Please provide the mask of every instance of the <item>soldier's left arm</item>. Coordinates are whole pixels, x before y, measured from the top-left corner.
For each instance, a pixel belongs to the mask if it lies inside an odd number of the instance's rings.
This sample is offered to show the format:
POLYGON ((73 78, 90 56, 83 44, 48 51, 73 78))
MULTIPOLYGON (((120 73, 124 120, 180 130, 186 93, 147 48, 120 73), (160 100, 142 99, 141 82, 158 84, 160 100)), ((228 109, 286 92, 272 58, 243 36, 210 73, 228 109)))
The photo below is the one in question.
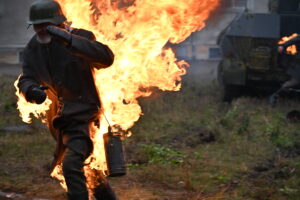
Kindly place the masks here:
POLYGON ((87 60, 96 64, 95 67, 98 68, 103 68, 108 67, 112 65, 114 60, 114 55, 110 48, 106 45, 102 43, 97 41, 93 33, 89 31, 81 29, 75 29, 74 31, 70 32, 65 29, 51 25, 46 28, 48 33, 57 37, 61 39, 69 46, 71 51, 75 54, 87 60))

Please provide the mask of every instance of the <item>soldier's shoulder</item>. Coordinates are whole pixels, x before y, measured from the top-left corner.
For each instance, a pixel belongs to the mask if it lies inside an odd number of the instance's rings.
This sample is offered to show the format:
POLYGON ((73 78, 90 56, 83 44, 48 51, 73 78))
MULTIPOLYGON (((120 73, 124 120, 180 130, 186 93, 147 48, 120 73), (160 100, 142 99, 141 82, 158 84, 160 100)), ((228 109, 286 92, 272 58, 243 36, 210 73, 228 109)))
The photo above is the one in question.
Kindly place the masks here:
POLYGON ((81 36, 91 40, 95 40, 95 36, 93 32, 85 29, 78 29, 74 28, 73 30, 72 28, 72 32, 73 34, 81 36))

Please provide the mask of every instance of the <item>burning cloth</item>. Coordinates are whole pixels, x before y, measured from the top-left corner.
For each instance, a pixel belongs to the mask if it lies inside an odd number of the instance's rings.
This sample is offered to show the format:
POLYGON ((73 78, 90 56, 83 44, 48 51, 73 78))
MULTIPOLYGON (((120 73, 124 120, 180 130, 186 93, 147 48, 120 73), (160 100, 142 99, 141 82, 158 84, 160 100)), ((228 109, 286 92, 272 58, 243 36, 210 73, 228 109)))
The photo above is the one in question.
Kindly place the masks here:
MULTIPOLYGON (((53 36, 49 45, 49 38, 42 34, 37 39, 36 35, 29 43, 24 52, 23 74, 20 78, 18 86, 22 95, 17 91, 19 97, 18 106, 23 120, 29 122, 31 112, 37 117, 41 117, 46 113, 46 121, 54 137, 58 143, 56 158, 53 166, 59 162, 64 146, 74 149, 70 142, 80 138, 88 142, 80 148, 79 152, 89 152, 93 150, 92 154, 87 160, 90 169, 106 170, 106 161, 103 152, 103 134, 108 132, 109 124, 118 129, 128 131, 143 113, 137 99, 151 95, 153 87, 166 91, 178 91, 181 86, 181 78, 186 72, 187 63, 182 60, 178 62, 172 49, 165 47, 166 43, 178 43, 184 41, 192 32, 205 28, 205 22, 211 13, 219 4, 219 0, 131 0, 127 1, 77 0, 42 0, 38 2, 59 2, 68 20, 72 21, 72 26, 80 28, 71 30, 66 27, 58 27, 66 30, 59 35, 54 27, 49 27, 47 31, 53 36), (26 100, 31 101, 28 91, 36 87, 36 92, 46 92, 48 97, 44 103, 39 105, 27 103, 26 100), (111 48, 115 55, 113 66, 104 68, 112 64, 111 48), (99 127, 91 126, 93 122, 99 118, 99 127), (95 40, 95 36, 109 47, 95 40), (99 95, 102 99, 100 104, 99 95)), ((38 18, 40 23, 46 18, 53 15, 47 15, 43 12, 39 15, 32 14, 38 18)), ((52 172, 54 176, 62 180, 61 169, 57 168, 52 172)), ((60 19, 61 9, 57 14, 55 20, 60 19)), ((90 174, 90 170, 84 172, 90 174)))
POLYGON ((49 0, 36 1, 31 7, 30 19, 36 33, 27 45, 24 51, 23 72, 19 79, 18 85, 19 91, 25 98, 27 102, 42 104, 48 97, 51 102, 50 107, 46 114, 46 120, 53 136, 57 142, 57 146, 52 167, 62 164, 62 169, 68 190, 69 199, 88 199, 85 175, 83 171, 84 162, 93 151, 93 143, 91 139, 90 130, 91 124, 99 119, 99 115, 101 106, 98 92, 94 80, 93 70, 108 67, 113 64, 114 55, 108 46, 96 41, 93 33, 83 29, 72 29, 68 27, 63 23, 65 19, 57 2, 49 0), (53 17, 49 19, 43 16, 45 11, 48 17, 53 17), (56 20, 58 16, 62 20, 56 20), (50 38, 46 40, 43 38, 50 38))

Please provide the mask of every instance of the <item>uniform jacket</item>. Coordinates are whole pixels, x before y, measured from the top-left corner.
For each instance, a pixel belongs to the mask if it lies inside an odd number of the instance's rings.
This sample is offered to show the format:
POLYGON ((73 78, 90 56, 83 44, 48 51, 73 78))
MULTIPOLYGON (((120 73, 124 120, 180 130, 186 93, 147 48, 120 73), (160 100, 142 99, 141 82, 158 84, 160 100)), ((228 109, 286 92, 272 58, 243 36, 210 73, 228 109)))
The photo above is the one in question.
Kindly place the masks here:
POLYGON ((108 46, 96 41, 93 33, 89 31, 81 29, 73 29, 72 34, 72 41, 70 45, 66 45, 63 41, 58 38, 53 37, 49 44, 42 44, 38 42, 35 35, 27 45, 24 51, 23 60, 23 73, 19 80, 18 87, 25 97, 30 88, 41 85, 50 87, 46 91, 47 95, 52 101, 50 108, 47 112, 47 117, 48 125, 53 136, 57 140, 58 145, 56 150, 57 154, 61 154, 61 131, 68 130, 67 126, 72 126, 72 130, 77 128, 73 125, 92 121, 97 117, 101 106, 100 101, 93 77, 93 69, 105 68, 113 64, 114 56, 108 46))
POLYGON ((292 45, 296 45, 297 53, 297 54, 292 56, 288 55, 283 56, 283 58, 286 58, 285 62, 288 63, 284 65, 287 65, 287 74, 293 78, 299 81, 300 81, 300 52, 299 54, 300 48, 300 35, 297 36, 289 40, 282 44, 280 45, 282 46, 286 49, 288 47, 292 45))

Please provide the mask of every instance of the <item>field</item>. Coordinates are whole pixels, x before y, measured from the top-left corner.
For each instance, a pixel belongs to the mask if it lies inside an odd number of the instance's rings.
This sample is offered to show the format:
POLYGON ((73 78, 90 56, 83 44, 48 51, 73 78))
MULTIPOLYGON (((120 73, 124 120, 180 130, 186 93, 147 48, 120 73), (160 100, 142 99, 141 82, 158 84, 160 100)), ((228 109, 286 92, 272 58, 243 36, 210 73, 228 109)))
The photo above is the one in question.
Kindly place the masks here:
MULTIPOLYGON (((299 109, 299 103, 295 100, 281 99, 276 108, 269 108, 266 98, 242 97, 229 104, 221 102, 221 90, 216 86, 198 86, 186 82, 180 92, 155 92, 150 98, 140 99, 144 114, 132 129, 133 135, 124 141, 128 171, 127 176, 109 179, 121 200, 279 200, 300 200, 300 123, 290 123, 285 118, 285 114, 292 109, 299 109)), ((0 112, 1 116, 0 123, 0 191, 21 194, 26 199, 40 198, 58 200, 66 199, 64 192, 56 181, 49 177, 49 166, 55 145, 53 139, 47 131, 37 120, 32 125, 25 127, 18 116, 14 92, 13 83, 16 78, 5 76, 0 78, 0 112)))

